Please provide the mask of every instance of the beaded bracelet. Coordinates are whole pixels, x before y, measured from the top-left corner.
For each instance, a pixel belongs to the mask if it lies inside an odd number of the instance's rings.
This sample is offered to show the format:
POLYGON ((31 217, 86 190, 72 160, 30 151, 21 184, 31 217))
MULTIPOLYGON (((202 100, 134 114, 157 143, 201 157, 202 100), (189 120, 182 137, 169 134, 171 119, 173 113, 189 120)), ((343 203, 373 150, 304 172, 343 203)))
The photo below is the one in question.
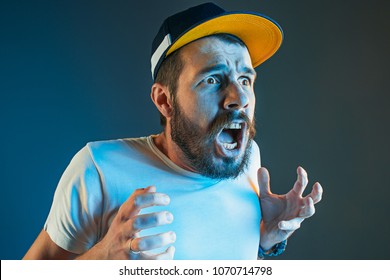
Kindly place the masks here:
POLYGON ((286 248, 287 244, 287 239, 275 245, 270 249, 266 251, 264 251, 259 245, 259 249, 258 254, 259 258, 263 259, 264 257, 277 256, 284 252, 286 248))

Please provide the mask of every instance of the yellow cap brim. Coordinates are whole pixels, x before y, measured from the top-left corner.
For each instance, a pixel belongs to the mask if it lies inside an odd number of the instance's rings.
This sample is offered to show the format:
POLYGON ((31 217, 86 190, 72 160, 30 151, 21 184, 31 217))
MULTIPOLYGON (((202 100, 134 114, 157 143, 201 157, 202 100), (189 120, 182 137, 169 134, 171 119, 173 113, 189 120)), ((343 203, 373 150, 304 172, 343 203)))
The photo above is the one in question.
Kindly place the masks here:
POLYGON ((174 42, 167 51, 166 56, 178 49, 191 42, 204 37, 219 33, 226 33, 234 35, 241 39, 247 47, 251 57, 253 68, 258 66, 272 56, 280 47, 283 39, 283 33, 281 29, 276 23, 265 17, 257 14, 235 13, 230 13, 211 19, 196 26, 188 30, 174 42))

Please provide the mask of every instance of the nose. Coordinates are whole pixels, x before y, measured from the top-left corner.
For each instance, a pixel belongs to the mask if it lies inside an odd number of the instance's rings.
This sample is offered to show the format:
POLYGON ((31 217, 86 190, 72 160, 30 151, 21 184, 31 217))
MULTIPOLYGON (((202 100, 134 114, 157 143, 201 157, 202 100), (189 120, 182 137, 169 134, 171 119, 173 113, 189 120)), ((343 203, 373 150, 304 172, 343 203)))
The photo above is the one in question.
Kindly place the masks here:
POLYGON ((241 87, 238 83, 230 83, 225 89, 225 97, 223 105, 225 110, 238 110, 247 108, 249 104, 249 99, 247 94, 241 87))

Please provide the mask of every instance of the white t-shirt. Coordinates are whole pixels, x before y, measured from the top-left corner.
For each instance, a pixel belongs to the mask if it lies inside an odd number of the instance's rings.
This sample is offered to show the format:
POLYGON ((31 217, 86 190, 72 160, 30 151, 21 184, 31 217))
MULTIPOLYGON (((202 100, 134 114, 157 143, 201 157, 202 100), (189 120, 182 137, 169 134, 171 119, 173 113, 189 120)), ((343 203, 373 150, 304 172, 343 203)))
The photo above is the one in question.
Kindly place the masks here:
POLYGON ((126 201, 136 188, 144 188, 151 185, 156 186, 158 192, 167 194, 172 202, 167 206, 157 206, 145 209, 141 213, 169 210, 173 215, 175 220, 171 224, 141 231, 141 235, 148 235, 172 230, 176 233, 175 252, 174 259, 256 259, 259 247, 261 211, 257 192, 257 171, 260 166, 260 156, 257 144, 253 143, 250 163, 247 171, 234 180, 216 180, 182 169, 171 161, 154 145, 153 136, 149 137, 103 141, 89 143, 76 154, 63 174, 56 190, 52 206, 44 228, 55 243, 64 249, 74 253, 81 254, 96 244, 106 233, 121 204, 126 201))

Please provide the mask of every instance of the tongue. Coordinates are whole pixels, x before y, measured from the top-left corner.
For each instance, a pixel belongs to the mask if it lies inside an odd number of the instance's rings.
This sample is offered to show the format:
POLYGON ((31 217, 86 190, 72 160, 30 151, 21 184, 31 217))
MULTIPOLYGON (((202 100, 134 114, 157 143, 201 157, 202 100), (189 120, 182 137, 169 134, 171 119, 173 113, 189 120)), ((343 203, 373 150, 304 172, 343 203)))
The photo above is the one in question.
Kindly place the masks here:
POLYGON ((224 129, 219 135, 219 137, 218 137, 220 142, 223 143, 233 143, 235 142, 233 137, 233 133, 232 131, 228 129, 224 129))

